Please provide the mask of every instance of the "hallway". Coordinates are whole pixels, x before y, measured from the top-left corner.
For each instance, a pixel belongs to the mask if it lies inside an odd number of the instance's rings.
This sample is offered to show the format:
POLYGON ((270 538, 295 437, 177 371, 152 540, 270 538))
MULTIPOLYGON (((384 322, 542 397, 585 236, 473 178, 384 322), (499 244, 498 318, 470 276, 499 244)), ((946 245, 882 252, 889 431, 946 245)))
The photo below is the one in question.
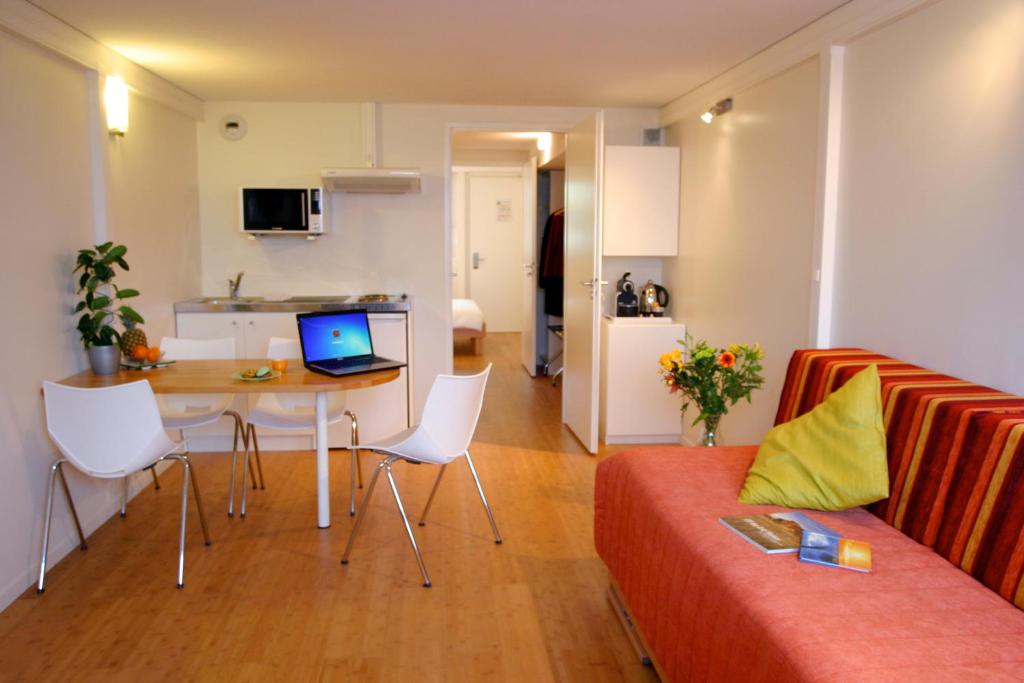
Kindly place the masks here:
MULTIPOLYGON (((606 599, 607 576, 592 543, 594 456, 588 456, 560 422, 560 391, 545 378, 531 379, 518 364, 518 334, 491 334, 483 357, 456 355, 456 372, 472 372, 494 363, 473 452, 505 543, 495 546, 466 467, 456 462, 447 472, 426 527, 414 527, 434 586, 424 590, 388 489, 379 487, 348 567, 338 564, 352 521, 347 514, 347 457, 341 452, 332 457, 333 526, 325 532, 314 527, 313 457, 309 452, 265 452, 266 491, 250 492, 250 512, 245 520, 226 518, 228 460, 225 454, 196 454, 195 459, 214 544, 203 548, 197 517, 190 513, 185 590, 173 589, 179 475, 169 471, 159 492, 147 488, 130 504, 127 519, 112 518, 89 537, 89 551, 72 553, 51 569, 44 596, 31 589, 0 615, 0 670, 5 680, 112 680, 605 681, 654 681, 654 672, 639 665, 606 599)), ((437 470, 403 463, 396 467, 398 483, 410 515, 419 515, 437 470)), ((56 534, 74 533, 63 522, 55 527, 56 534)), ((364 453, 364 473, 375 457, 364 453)))

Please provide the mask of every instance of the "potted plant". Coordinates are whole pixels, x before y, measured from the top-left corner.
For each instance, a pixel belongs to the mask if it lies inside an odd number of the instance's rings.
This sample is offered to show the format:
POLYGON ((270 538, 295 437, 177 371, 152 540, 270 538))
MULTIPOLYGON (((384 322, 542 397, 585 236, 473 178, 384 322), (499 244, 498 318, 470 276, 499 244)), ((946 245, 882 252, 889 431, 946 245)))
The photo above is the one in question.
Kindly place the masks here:
POLYGON ((113 326, 118 316, 124 321, 144 322, 143 318, 131 307, 120 302, 139 295, 138 290, 118 287, 113 281, 119 267, 126 272, 130 268, 124 258, 128 247, 107 242, 88 249, 79 250, 73 274, 80 272, 77 294, 84 296, 74 308, 74 315, 81 313, 77 325, 83 343, 88 352, 91 368, 98 374, 114 374, 119 368, 121 350, 118 345, 121 335, 113 326))
POLYGON ((744 397, 750 403, 752 391, 763 386, 761 359, 763 355, 760 345, 733 344, 725 349, 714 348, 702 340, 694 344, 691 336, 687 335, 685 340, 678 340, 682 348, 664 354, 659 358, 661 375, 672 393, 681 392, 683 399, 681 410, 683 415, 692 402, 700 411, 692 425, 704 422, 703 446, 716 446, 719 438, 718 428, 722 417, 727 414, 730 407, 744 397))

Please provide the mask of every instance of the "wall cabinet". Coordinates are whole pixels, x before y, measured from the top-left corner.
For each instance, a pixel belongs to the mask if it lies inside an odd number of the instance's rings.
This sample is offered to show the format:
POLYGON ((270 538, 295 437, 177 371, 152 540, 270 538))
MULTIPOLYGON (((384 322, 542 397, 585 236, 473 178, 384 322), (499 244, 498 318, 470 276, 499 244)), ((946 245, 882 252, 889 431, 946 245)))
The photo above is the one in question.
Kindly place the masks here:
MULTIPOLYGON (((176 313, 176 335, 187 338, 234 338, 238 358, 266 359, 270 337, 297 338, 295 313, 262 313, 176 313)), ((345 406, 358 416, 361 441, 366 442, 382 439, 409 427, 410 390, 408 368, 401 368, 399 379, 376 387, 345 392, 345 406)), ((370 313, 369 319, 375 354, 407 362, 410 356, 408 321, 405 312, 393 313, 370 313)), ((231 450, 231 423, 228 419, 211 425, 186 432, 192 450, 231 450)), ((313 447, 313 430, 281 430, 259 429, 260 449, 307 449, 313 447)), ((348 419, 329 426, 329 447, 334 448, 347 447, 351 441, 348 419)), ((236 395, 233 408, 245 418, 250 404, 255 404, 257 395, 236 395)), ((291 363, 301 368, 301 359, 291 359, 291 363)))
POLYGON ((603 201, 603 255, 608 256, 676 256, 678 252, 680 177, 680 151, 677 147, 630 146, 606 146, 605 151, 603 201))

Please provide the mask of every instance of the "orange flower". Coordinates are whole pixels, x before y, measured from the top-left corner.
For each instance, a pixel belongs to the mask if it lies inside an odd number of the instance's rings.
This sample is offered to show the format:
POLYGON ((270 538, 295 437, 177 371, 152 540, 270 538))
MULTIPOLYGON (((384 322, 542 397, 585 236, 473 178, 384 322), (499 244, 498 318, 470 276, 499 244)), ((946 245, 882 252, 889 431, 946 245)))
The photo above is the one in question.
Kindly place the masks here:
POLYGON ((731 368, 735 363, 736 358, 734 354, 728 351, 724 351, 718 358, 718 363, 721 367, 726 368, 731 368))

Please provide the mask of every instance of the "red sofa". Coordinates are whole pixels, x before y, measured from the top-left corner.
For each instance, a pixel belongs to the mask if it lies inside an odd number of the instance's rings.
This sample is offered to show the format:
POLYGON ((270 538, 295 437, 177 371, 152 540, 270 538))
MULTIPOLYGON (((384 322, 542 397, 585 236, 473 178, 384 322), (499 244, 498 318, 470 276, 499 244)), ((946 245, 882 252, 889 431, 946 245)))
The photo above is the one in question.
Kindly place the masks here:
POLYGON ((661 676, 667 680, 762 681, 983 681, 1024 679, 1024 436, 1024 399, 862 350, 797 351, 791 360, 775 423, 806 413, 867 364, 878 363, 882 384, 891 486, 890 498, 870 506, 837 513, 808 513, 841 533, 873 545, 873 572, 864 574, 800 563, 795 557, 763 555, 718 523, 719 516, 776 511, 779 507, 742 505, 736 499, 757 446, 708 449, 670 447, 637 449, 611 457, 598 466, 595 495, 595 544, 661 676))

